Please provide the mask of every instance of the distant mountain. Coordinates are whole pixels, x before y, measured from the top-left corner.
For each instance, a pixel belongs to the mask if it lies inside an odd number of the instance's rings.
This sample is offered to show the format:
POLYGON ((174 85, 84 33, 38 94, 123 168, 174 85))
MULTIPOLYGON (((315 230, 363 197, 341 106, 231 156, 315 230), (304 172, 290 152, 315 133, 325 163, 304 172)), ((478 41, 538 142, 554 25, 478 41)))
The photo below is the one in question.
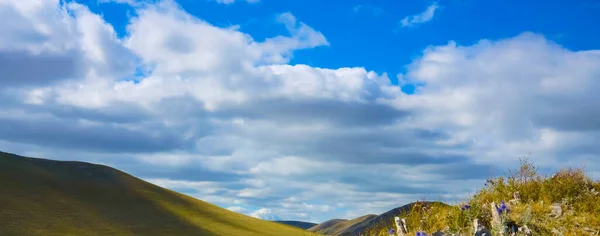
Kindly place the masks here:
POLYGON ((310 228, 318 224, 315 223, 298 221, 275 221, 275 222, 284 224, 300 228, 305 230, 310 228))
POLYGON ((318 232, 322 234, 329 235, 331 235, 333 231, 334 233, 335 231, 335 226, 342 222, 349 221, 345 219, 331 219, 333 220, 329 220, 322 223, 314 226, 308 229, 309 231, 314 232, 318 232))
POLYGON ((299 228, 254 218, 230 211, 211 204, 146 182, 118 170, 105 166, 81 162, 66 162, 24 157, 0 152, 0 235, 57 236, 69 235, 88 236, 98 236, 142 235, 147 236, 160 235, 229 236, 233 235, 254 236, 307 236, 313 234, 299 228))
MULTIPOLYGON (((337 219, 327 221, 308 229, 309 231, 334 236, 355 236, 359 235, 372 227, 377 228, 391 224, 389 223, 394 221, 394 217, 410 211, 416 203, 415 202, 396 208, 395 208, 380 215, 366 215, 351 220, 337 219)), ((434 202, 419 202, 422 204, 429 204, 434 202)))
POLYGON ((336 219, 327 221, 308 229, 310 231, 322 234, 335 236, 340 235, 346 235, 351 232, 355 229, 361 227, 374 218, 378 215, 366 215, 354 219, 348 220, 336 219))

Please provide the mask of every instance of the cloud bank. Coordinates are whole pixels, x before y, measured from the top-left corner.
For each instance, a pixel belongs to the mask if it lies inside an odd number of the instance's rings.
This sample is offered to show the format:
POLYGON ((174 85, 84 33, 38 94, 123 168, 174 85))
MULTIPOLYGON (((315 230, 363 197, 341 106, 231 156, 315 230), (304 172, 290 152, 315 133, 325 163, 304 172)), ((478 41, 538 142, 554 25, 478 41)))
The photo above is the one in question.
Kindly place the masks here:
MULTIPOLYGON (((138 5, 135 16, 129 20, 125 37, 119 38, 110 24, 85 6, 56 0, 38 1, 0 0, 0 11, 8 20, 0 22, 0 69, 4 72, 0 82, 0 150, 46 158, 83 160, 112 165, 152 182, 249 215, 271 219, 322 221, 330 218, 353 217, 369 213, 379 213, 408 202, 423 198, 452 202, 461 200, 483 184, 491 172, 499 174, 521 157, 532 153, 532 159, 544 168, 551 169, 566 165, 585 165, 590 172, 600 173, 598 141, 600 137, 600 93, 600 51, 572 51, 537 34, 527 33, 494 41, 485 39, 471 45, 459 45, 454 42, 426 47, 398 78, 403 83, 420 84, 415 94, 405 94, 387 75, 362 68, 323 68, 288 64, 295 51, 329 46, 326 36, 289 13, 281 13, 274 23, 284 25, 289 35, 277 35, 258 41, 248 34, 229 28, 220 28, 187 13, 171 0, 138 5)), ((408 19, 411 24, 433 18, 434 7, 430 14, 408 19)))

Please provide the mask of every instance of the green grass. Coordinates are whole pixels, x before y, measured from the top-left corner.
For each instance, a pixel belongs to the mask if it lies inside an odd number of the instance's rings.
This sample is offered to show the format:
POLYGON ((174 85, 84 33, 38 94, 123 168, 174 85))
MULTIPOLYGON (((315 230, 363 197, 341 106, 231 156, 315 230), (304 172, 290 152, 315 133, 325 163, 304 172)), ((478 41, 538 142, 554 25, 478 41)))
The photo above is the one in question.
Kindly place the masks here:
POLYGON ((79 162, 63 162, 23 157, 0 152, 0 235, 86 236, 91 235, 197 235, 216 236, 221 235, 268 236, 308 236, 316 234, 291 226, 257 219, 233 212, 182 194, 153 185, 110 167, 79 162))
MULTIPOLYGON (((544 176, 539 174, 536 167, 530 163, 526 159, 522 159, 521 167, 517 170, 512 170, 505 176, 494 178, 487 185, 464 203, 473 207, 469 210, 461 211, 460 206, 445 206, 441 204, 423 204, 417 205, 408 213, 400 216, 406 218, 409 229, 409 235, 415 235, 416 231, 421 230, 432 233, 438 230, 449 233, 461 233, 465 235, 473 235, 472 221, 476 218, 494 233, 503 230, 491 225, 491 217, 490 203, 494 202, 498 204, 502 201, 509 202, 513 197, 513 192, 519 192, 521 197, 520 203, 509 204, 511 211, 500 218, 504 221, 513 221, 520 225, 527 225, 532 231, 533 235, 553 235, 552 230, 559 231, 564 235, 592 235, 592 233, 600 232, 600 194, 594 194, 595 190, 600 192, 600 182, 593 180, 585 175, 584 168, 570 168, 564 169, 551 176, 544 176), (563 213, 561 217, 550 217, 552 203, 560 203, 563 213)), ((391 221, 384 226, 371 228, 367 231, 369 235, 388 235, 387 230, 395 224, 391 221)))

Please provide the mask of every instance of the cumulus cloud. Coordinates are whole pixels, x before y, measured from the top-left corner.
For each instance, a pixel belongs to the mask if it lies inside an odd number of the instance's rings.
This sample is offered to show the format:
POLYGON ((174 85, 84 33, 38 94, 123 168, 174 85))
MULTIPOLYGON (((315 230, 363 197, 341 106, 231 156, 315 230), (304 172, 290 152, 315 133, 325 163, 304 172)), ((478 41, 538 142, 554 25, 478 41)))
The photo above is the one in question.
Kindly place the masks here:
POLYGON ((100 16, 92 13, 85 7, 76 3, 60 4, 58 0, 40 1, 27 2, 23 1, 6 0, 0 6, 0 12, 11 21, 0 24, 0 34, 5 35, 0 40, 0 68, 3 72, 3 85, 35 85, 50 84, 57 81, 71 79, 80 79, 90 74, 115 78, 129 74, 135 69, 135 58, 131 52, 124 47, 116 35, 111 25, 107 24, 100 16))
MULTIPOLYGON (((172 1, 149 2, 135 6, 136 15, 128 21, 126 37, 118 38, 111 25, 82 5, 55 1, 28 1, 2 0, 0 12, 16 20, 0 22, 0 44, 0 68, 8 75, 0 78, 0 139, 0 150, 56 159, 70 158, 112 165, 154 183, 248 215, 269 219, 298 219, 319 222, 327 219, 382 212, 417 199, 427 198, 451 202, 461 200, 481 185, 490 172, 497 173, 514 164, 513 159, 532 153, 535 162, 551 170, 563 164, 584 164, 592 173, 600 170, 596 162, 600 151, 594 141, 600 137, 598 94, 593 91, 600 89, 600 51, 571 51, 537 34, 529 33, 494 41, 486 39, 472 45, 447 44, 427 47, 398 77, 401 83, 420 84, 415 94, 407 95, 384 74, 360 68, 322 68, 288 64, 295 51, 330 45, 325 36, 290 13, 279 14, 274 21, 287 29, 287 35, 275 35, 259 41, 250 35, 231 28, 220 28, 186 12, 172 1), (145 72, 133 79, 137 71, 145 72)), ((421 21, 428 17, 411 18, 406 22, 421 21)))
POLYGON ((484 40, 468 47, 459 46, 452 42, 444 46, 432 47, 426 50, 422 58, 413 63, 404 79, 427 84, 409 99, 398 99, 395 103, 397 107, 408 109, 412 108, 424 118, 413 123, 418 126, 431 128, 436 127, 452 130, 455 142, 470 142, 472 146, 470 150, 488 151, 480 154, 479 162, 510 160, 530 151, 549 160, 571 158, 580 155, 598 154, 591 148, 570 148, 570 155, 557 155, 557 151, 566 147, 585 146, 586 140, 597 139, 599 124, 592 117, 599 115, 598 96, 594 91, 600 84, 598 80, 600 57, 600 51, 570 51, 542 37, 528 32, 516 37, 495 42, 484 40))
POLYGON ((400 21, 401 26, 404 27, 409 27, 414 26, 425 23, 432 20, 434 18, 436 11, 441 7, 435 2, 428 6, 426 10, 418 14, 407 16, 400 21))

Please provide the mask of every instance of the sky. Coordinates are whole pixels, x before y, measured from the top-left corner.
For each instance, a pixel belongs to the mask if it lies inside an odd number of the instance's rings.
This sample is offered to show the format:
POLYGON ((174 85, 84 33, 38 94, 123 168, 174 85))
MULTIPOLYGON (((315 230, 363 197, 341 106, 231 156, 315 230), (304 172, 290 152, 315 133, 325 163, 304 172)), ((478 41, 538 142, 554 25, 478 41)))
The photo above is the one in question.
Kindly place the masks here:
POLYGON ((113 166, 155 184, 199 198, 228 209, 259 218, 320 222, 334 218, 352 218, 367 214, 379 214, 412 201, 424 199, 459 203, 481 188, 488 177, 501 175, 518 166, 520 158, 527 157, 546 174, 564 167, 584 167, 593 178, 600 176, 600 76, 600 3, 594 0, 557 1, 393 0, 73 0, 0 0, 0 99, 0 150, 23 155, 60 160, 78 160, 113 166))

